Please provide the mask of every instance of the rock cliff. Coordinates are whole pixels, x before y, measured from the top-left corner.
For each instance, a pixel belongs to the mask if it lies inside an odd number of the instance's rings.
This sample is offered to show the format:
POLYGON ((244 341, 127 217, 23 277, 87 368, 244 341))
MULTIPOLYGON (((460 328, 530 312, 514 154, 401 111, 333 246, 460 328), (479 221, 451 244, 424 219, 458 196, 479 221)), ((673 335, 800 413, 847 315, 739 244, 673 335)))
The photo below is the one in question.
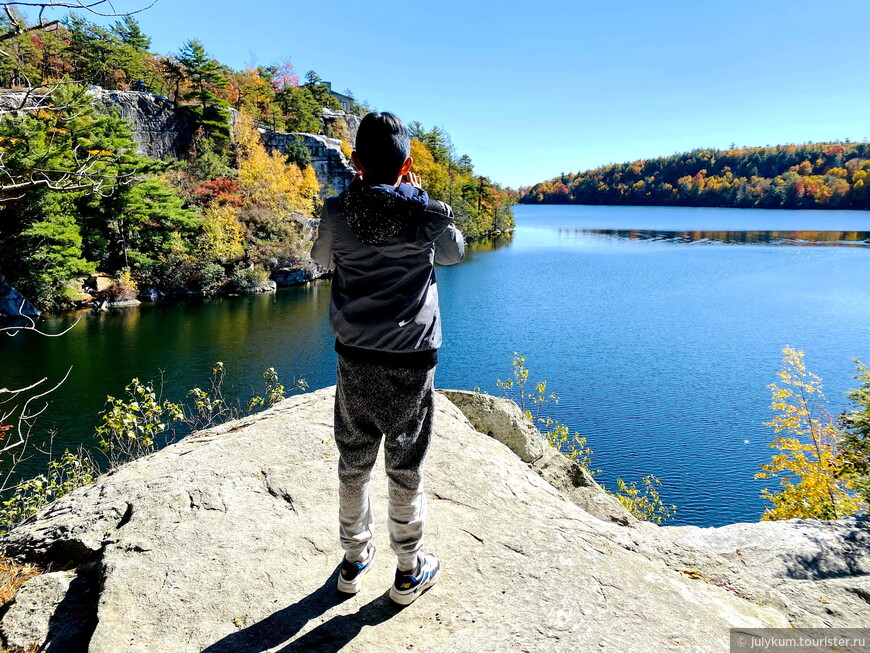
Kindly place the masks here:
POLYGON ((181 158, 187 155, 193 140, 193 124, 190 113, 183 108, 176 109, 170 100, 162 96, 145 92, 106 90, 99 87, 92 87, 92 93, 99 104, 106 110, 117 109, 122 117, 130 121, 133 131, 133 138, 138 143, 138 153, 155 158, 181 158))
MULTIPOLYGON (((193 137, 193 124, 190 113, 183 107, 175 107, 170 100, 162 96, 146 92, 107 90, 93 85, 90 90, 95 102, 105 109, 116 108, 122 117, 130 121, 139 153, 154 158, 183 158, 190 149, 193 137)), ((300 134, 303 144, 310 150, 312 163, 322 188, 337 193, 345 189, 354 175, 354 170, 341 151, 341 142, 324 136, 311 134, 300 134)), ((22 92, 0 91, 0 110, 12 110, 18 107, 31 105, 41 97, 35 95, 28 96, 22 92)), ((266 146, 285 152, 287 145, 293 142, 295 134, 260 129, 261 137, 266 146)), ((343 112, 324 110, 324 126, 341 119, 347 124, 350 137, 353 142, 360 118, 343 112)))
POLYGON ((276 149, 282 152, 286 153, 289 146, 293 144, 296 138, 300 138, 303 145, 308 149, 311 156, 311 162, 324 193, 328 196, 338 194, 348 186, 354 177, 355 172, 341 150, 341 141, 318 135, 302 133, 296 134, 261 130, 261 137, 267 149, 276 149))
POLYGON ((436 399, 436 437, 427 463, 428 547, 443 559, 442 581, 410 607, 399 610, 386 597, 394 569, 384 526, 386 485, 381 461, 373 478, 373 499, 379 526, 374 539, 381 553, 360 594, 348 599, 334 592, 340 550, 337 543, 336 453, 332 441, 333 387, 290 398, 263 413, 192 435, 64 497, 0 540, 0 549, 21 559, 53 564, 56 570, 26 582, 0 621, 0 633, 14 652, 37 639, 49 651, 105 653, 320 651, 398 652, 561 651, 728 651, 729 628, 867 625, 868 617, 869 523, 859 517, 832 523, 792 522, 736 525, 718 529, 659 527, 618 517, 618 506, 603 508, 583 494, 604 493, 591 479, 576 485, 570 464, 541 463, 551 453, 505 400, 446 392, 436 399), (558 478, 553 466, 560 466, 570 479, 558 478))

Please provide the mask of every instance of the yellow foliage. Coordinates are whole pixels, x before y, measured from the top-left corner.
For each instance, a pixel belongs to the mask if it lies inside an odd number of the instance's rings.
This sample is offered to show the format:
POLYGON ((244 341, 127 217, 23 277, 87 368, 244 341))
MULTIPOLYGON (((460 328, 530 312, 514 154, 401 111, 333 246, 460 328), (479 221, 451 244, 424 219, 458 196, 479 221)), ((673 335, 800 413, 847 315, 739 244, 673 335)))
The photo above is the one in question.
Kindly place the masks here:
POLYGON ((199 253, 208 260, 215 260, 227 263, 241 259, 244 255, 244 235, 243 228, 238 218, 238 211, 235 207, 228 205, 212 205, 205 209, 203 229, 197 244, 199 253))
POLYGON ((241 112, 235 126, 236 132, 236 141, 239 151, 238 163, 240 183, 244 200, 249 205, 268 208, 283 215, 295 212, 309 217, 313 215, 319 187, 313 168, 309 165, 304 171, 297 165, 286 161, 284 155, 277 151, 267 152, 261 141, 252 119, 248 114, 241 112))
POLYGON ((449 201, 450 197, 450 177, 448 169, 443 165, 436 162, 432 154, 425 144, 415 139, 411 139, 411 156, 414 162, 411 170, 420 175, 422 184, 431 197, 449 201))
POLYGON ((117 284, 127 289, 131 293, 135 294, 138 290, 138 283, 133 279, 131 270, 128 266, 121 270, 117 284))
POLYGON ((781 489, 777 494, 763 489, 760 495, 774 504, 765 510, 761 520, 775 520, 797 518, 836 519, 860 510, 864 505, 860 499, 852 495, 850 482, 843 477, 845 462, 837 449, 842 435, 830 414, 825 410, 821 379, 806 369, 803 352, 787 346, 784 350, 783 368, 778 374, 783 385, 771 384, 773 419, 764 424, 773 428, 777 436, 769 446, 781 452, 772 456, 771 463, 760 465, 763 471, 756 474, 756 478, 779 478, 781 489))
POLYGON ((345 139, 341 144, 341 150, 343 154, 344 154, 348 161, 351 161, 351 156, 353 151, 353 147, 349 141, 345 139))

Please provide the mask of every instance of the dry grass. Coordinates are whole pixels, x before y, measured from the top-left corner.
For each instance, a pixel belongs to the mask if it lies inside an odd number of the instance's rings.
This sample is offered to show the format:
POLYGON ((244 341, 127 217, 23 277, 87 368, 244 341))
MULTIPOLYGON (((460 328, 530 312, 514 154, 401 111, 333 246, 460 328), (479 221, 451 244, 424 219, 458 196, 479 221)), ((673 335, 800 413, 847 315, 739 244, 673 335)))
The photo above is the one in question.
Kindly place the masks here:
MULTIPOLYGON (((36 565, 19 563, 13 559, 0 556, 0 608, 6 606, 13 598, 21 585, 28 580, 40 574, 43 570, 36 565)), ((34 643, 25 653, 39 653, 40 649, 39 643, 34 643)), ((6 648, 0 645, 0 653, 13 653, 6 648)))
POLYGON ((23 564, 19 563, 13 559, 0 556, 0 607, 4 606, 10 602, 21 585, 28 580, 40 574, 43 570, 38 566, 31 564, 23 564))

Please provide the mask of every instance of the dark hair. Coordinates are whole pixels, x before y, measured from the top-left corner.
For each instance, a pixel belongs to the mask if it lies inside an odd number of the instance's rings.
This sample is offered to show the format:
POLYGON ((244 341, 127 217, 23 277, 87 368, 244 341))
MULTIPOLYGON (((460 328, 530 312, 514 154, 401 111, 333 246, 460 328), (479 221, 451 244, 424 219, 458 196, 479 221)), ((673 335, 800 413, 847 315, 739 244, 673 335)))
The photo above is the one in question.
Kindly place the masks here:
POLYGON ((404 123, 394 114, 387 112, 369 112, 362 120, 358 129, 355 149, 360 161, 367 171, 376 176, 389 176, 397 173, 410 154, 410 134, 404 123))

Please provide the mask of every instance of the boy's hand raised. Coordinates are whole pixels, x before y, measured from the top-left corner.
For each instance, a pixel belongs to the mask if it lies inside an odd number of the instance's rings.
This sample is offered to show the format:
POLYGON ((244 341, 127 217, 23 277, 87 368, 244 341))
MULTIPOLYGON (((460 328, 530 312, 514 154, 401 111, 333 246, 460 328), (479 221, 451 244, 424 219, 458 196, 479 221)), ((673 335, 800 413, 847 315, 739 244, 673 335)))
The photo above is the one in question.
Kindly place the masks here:
POLYGON ((419 175, 413 172, 408 172, 404 177, 404 181, 410 185, 418 188, 422 188, 421 179, 419 175))

